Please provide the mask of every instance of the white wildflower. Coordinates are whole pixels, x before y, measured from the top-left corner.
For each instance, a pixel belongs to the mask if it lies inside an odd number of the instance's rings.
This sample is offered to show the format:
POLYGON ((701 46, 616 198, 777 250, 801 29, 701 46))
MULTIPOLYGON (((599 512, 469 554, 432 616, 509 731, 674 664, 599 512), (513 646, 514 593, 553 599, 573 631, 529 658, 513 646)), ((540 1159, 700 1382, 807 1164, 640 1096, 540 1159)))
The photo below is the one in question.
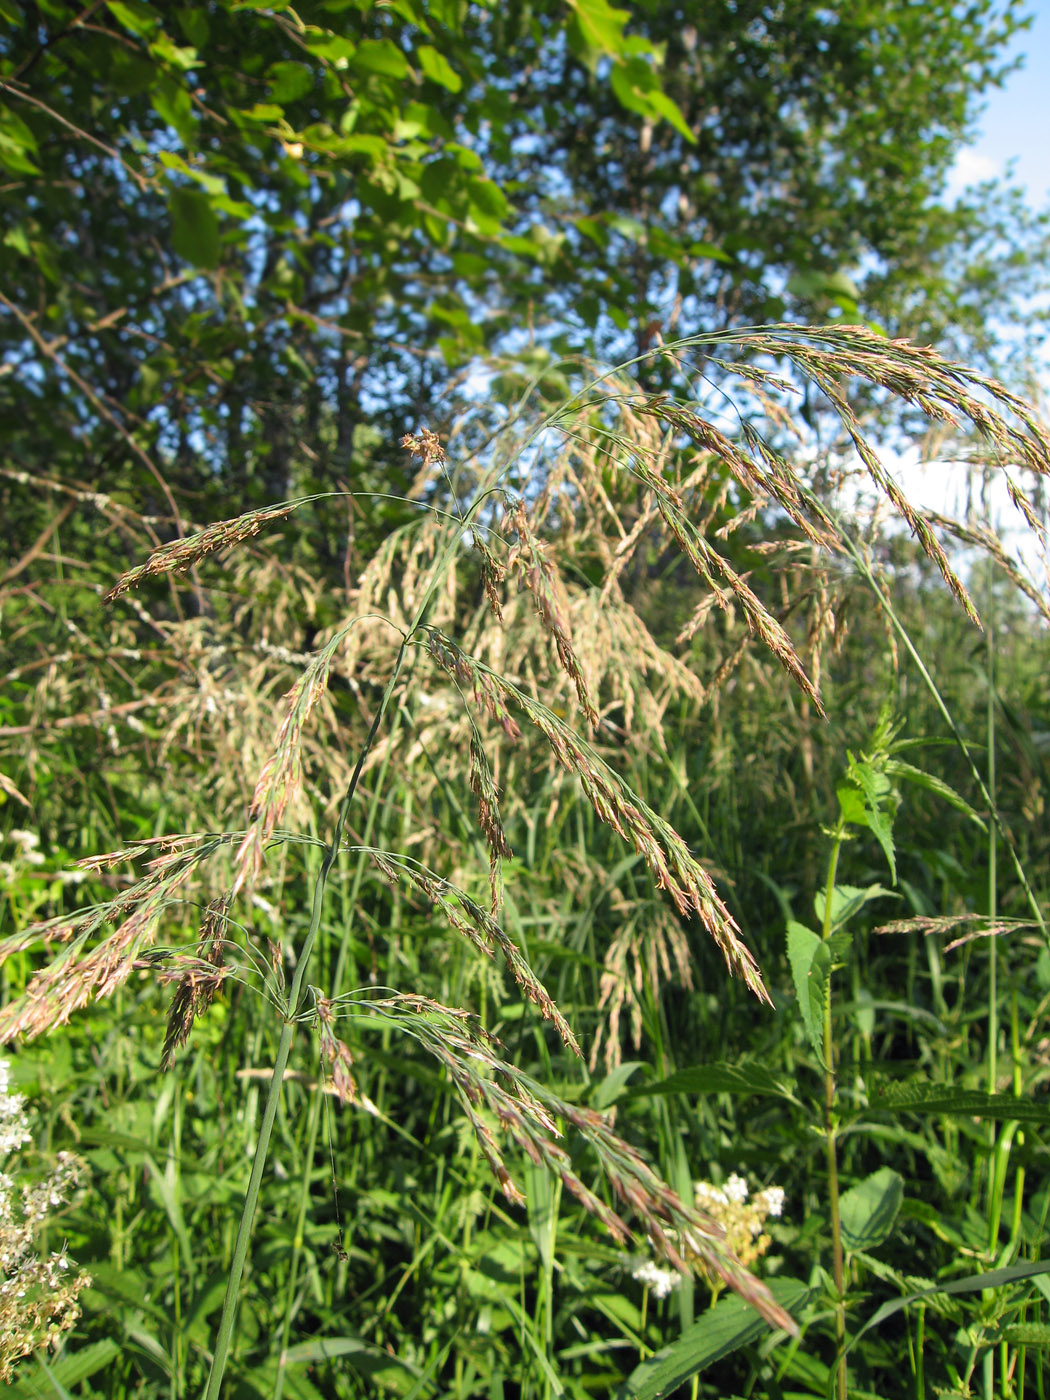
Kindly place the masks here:
POLYGON ((39 836, 34 832, 16 828, 9 833, 10 840, 18 847, 19 856, 25 864, 38 865, 45 863, 45 856, 39 849, 39 836))
POLYGON ((711 1203, 724 1206, 729 1204, 729 1199, 725 1192, 719 1188, 706 1181, 695 1182, 694 1191, 696 1202, 701 1208, 706 1204, 711 1203))
POLYGON ((730 1202, 740 1203, 746 1200, 749 1189, 746 1180, 735 1174, 731 1174, 726 1183, 724 1189, 725 1196, 730 1202))
POLYGON ((632 1262, 630 1271, 633 1278, 647 1288, 658 1300, 666 1297, 681 1283, 681 1276, 676 1270, 660 1268, 651 1258, 644 1258, 632 1262))
POLYGON ((756 1196, 755 1201, 763 1207, 766 1215, 773 1217, 778 1217, 782 1214, 785 1201, 785 1191, 779 1187, 773 1186, 765 1189, 756 1196))

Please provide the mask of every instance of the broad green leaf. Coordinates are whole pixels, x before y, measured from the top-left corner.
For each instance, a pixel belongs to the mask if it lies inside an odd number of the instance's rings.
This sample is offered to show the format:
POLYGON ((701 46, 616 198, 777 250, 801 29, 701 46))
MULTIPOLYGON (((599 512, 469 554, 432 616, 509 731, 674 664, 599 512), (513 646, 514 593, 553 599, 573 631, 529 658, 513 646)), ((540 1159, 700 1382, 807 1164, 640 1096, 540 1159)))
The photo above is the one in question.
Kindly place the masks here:
POLYGON ((160 26, 160 17, 155 9, 141 0, 107 0, 106 7, 118 22, 132 33, 140 37, 153 33, 160 26))
POLYGON ((840 1216, 843 1245, 849 1251, 868 1251, 876 1248, 886 1240, 891 1232, 903 1199, 903 1181, 898 1173, 888 1168, 883 1168, 844 1193, 840 1199, 840 1216))
POLYGON ((1021 1346, 1033 1346, 1050 1349, 1050 1324, 1039 1322, 1010 1323, 1003 1328, 998 1339, 1010 1345, 1021 1346))
POLYGON ((688 251, 691 256, 699 258, 706 258, 725 263, 730 263, 734 261, 733 257, 723 249, 706 242, 695 242, 689 245, 688 251))
POLYGON ((687 123, 678 104, 659 88, 650 93, 650 103, 654 111, 672 126, 691 144, 696 145, 697 137, 687 123))
POLYGON ((824 1028, 824 1012, 829 990, 831 963, 831 952, 817 934, 794 920, 789 920, 787 926, 787 950, 800 1011, 812 1047, 821 1066, 825 1065, 823 1044, 824 1028))
POLYGON ((169 206, 172 218, 172 244, 177 254, 198 268, 217 269, 220 259, 220 237, 218 220, 207 196, 200 192, 183 188, 169 190, 169 206))
POLYGON ((763 1065, 756 1063, 733 1064, 717 1062, 685 1068, 658 1082, 627 1089, 626 1096, 632 1098, 642 1098, 658 1094, 685 1093, 707 1094, 724 1092, 733 1094, 771 1096, 794 1099, 794 1085, 790 1080, 776 1076, 763 1065))
POLYGON ((867 826, 866 811, 863 794, 854 787, 844 785, 836 788, 836 793, 842 814, 846 821, 854 824, 863 826, 867 826))
POLYGON ((605 1078, 596 1088, 591 1097, 591 1105, 601 1112, 611 1106, 625 1091, 627 1081, 644 1062, 636 1061, 626 1061, 621 1063, 608 1073, 605 1078))
POLYGON ((441 53, 431 46, 421 46, 417 51, 417 57, 424 74, 429 79, 453 93, 458 93, 462 87, 462 80, 441 53))
MULTIPOLYGON (((899 898, 896 893, 877 884, 866 887, 856 887, 845 885, 837 885, 833 888, 831 910, 831 926, 834 931, 847 923, 868 902, 882 897, 899 898)), ((823 925, 825 914, 825 893, 822 889, 816 895, 814 901, 815 912, 818 922, 823 925)))
POLYGON ((849 778, 861 790, 864 800, 864 813, 863 824, 868 826, 875 836, 883 850, 889 865, 892 879, 896 883, 895 853, 892 832, 892 816, 884 810, 883 804, 892 796, 892 785, 888 777, 868 762, 856 759, 850 753, 849 762, 849 778))
POLYGON ((936 1084, 921 1080, 911 1080, 904 1083, 887 1085, 871 1095, 867 1112, 889 1110, 896 1112, 928 1113, 971 1118, 1050 1124, 1050 1104, 1029 1098, 936 1084))
POLYGON ((584 47, 596 54, 617 55, 623 52, 625 45, 624 26, 630 18, 630 11, 615 8, 609 5, 607 0, 570 0, 579 37, 584 47))
POLYGON ((271 66, 267 74, 271 98, 275 103, 284 104, 293 101, 311 91, 314 85, 314 72, 307 65, 292 61, 280 61, 271 66))
POLYGON ((397 79, 406 77, 408 73, 408 63, 402 51, 389 39, 366 39, 358 47, 351 62, 358 71, 397 79))
POLYGON ((983 831, 987 830, 987 824, 977 811, 958 793, 939 777, 898 759, 887 760, 885 767, 887 774, 925 789, 939 796, 968 817, 983 831))
POLYGON ((153 107, 162 120, 172 127, 186 146, 194 147, 196 136, 196 120, 191 97, 184 84, 167 76, 163 76, 150 87, 150 99, 153 107))
MULTIPOLYGON (((617 1400, 661 1400, 718 1360, 743 1346, 759 1340, 769 1332, 769 1326, 743 1299, 733 1296, 720 1301, 683 1332, 679 1338, 644 1362, 633 1371, 617 1392, 617 1400)), ((769 1287, 776 1301, 790 1313, 795 1314, 814 1296, 815 1290, 798 1279, 782 1278, 772 1280, 769 1287)))

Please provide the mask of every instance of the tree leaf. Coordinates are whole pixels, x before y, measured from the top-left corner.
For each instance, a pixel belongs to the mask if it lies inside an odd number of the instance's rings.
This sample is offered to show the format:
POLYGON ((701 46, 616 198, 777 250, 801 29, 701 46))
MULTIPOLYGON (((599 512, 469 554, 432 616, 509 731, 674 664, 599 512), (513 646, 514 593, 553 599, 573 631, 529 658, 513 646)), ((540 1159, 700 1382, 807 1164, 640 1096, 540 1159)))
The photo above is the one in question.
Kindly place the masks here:
POLYGON ((417 56, 424 75, 429 79, 453 93, 458 93, 462 87, 462 80, 441 53, 431 46, 421 46, 417 51, 417 56))
POLYGON ((180 187, 169 190, 169 206, 172 218, 172 244, 179 256, 198 267, 211 270, 218 267, 220 259, 220 237, 218 221, 208 198, 201 192, 180 187))

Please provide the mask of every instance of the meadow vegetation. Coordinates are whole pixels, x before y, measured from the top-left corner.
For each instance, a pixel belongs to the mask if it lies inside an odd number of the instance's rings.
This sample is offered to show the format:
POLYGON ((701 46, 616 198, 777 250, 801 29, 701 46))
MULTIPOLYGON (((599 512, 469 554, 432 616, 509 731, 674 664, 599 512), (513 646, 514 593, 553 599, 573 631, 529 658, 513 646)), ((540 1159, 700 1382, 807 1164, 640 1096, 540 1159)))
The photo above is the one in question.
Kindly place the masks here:
POLYGON ((0 1378, 13 1397, 519 1397, 1042 1398, 1050 1391, 1044 1084, 1049 1076, 1047 430, 1014 384, 1027 343, 1009 309, 1040 278, 1046 227, 999 190, 942 205, 944 173, 1020 19, 1017 5, 703 6, 684 31, 672 6, 255 5, 0 3, 3 286, 0 795, 0 1378), (973 508, 961 522, 917 508, 888 465, 907 441, 970 477, 973 508))

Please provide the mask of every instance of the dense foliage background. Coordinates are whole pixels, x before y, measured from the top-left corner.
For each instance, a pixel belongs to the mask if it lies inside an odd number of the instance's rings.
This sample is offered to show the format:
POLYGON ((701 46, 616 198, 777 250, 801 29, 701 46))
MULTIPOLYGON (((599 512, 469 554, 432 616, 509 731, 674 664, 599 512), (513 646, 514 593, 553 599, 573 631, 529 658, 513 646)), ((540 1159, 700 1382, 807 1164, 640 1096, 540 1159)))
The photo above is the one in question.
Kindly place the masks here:
POLYGON ((197 1395, 207 1378, 283 1019, 341 797, 366 751, 308 972, 352 1057, 353 1101, 322 1092, 341 1065, 305 1003, 271 1143, 225 1385, 240 1396, 825 1395, 1044 1395, 1047 1078, 1047 600, 997 538, 1003 471, 1027 494, 1033 559, 1048 446, 1031 420, 982 436, 997 390, 945 371, 893 342, 904 336, 1023 388, 1039 336, 1047 228, 1015 191, 986 187, 947 203, 946 174, 1024 16, 1019 4, 903 3, 487 4, 0 3, 0 588, 4 684, 0 694, 2 1024, 11 1039, 12 1076, 35 1114, 38 1173, 65 1150, 84 1163, 77 1195, 44 1227, 43 1251, 62 1245, 93 1280, 60 1357, 22 1363, 13 1395, 197 1395), (800 1323, 800 1339, 773 1333, 708 1271, 672 1277, 640 1234, 628 1251, 544 1163, 507 1147, 518 1207, 490 1172, 491 1102, 464 1115, 464 1010, 500 1040, 506 1064, 560 1098, 572 1178, 620 1209, 588 1112, 603 1112, 686 1201, 725 1216, 740 1252, 800 1323), (227 917, 229 975, 163 1073, 169 1002, 206 972, 201 933, 234 876, 236 841, 161 900, 108 997, 67 975, 68 1017, 20 1000, 38 971, 58 965, 76 908, 107 906, 93 940, 120 926, 164 837, 241 831, 271 754, 301 745, 302 784, 227 917), (418 615, 579 735, 696 852, 759 967, 772 1007, 730 973, 702 920, 684 917, 651 869, 535 725, 516 744, 497 710, 470 706, 486 683, 398 643, 418 615), (361 847, 399 853, 488 907, 495 789, 506 850, 501 921, 580 1039, 578 1061, 503 969, 449 929, 434 887, 377 865, 361 847), (863 442, 915 441, 970 468, 976 512, 961 531, 938 519, 883 522, 853 472, 863 442), (190 566, 102 604, 117 577, 166 544, 190 566), (829 360, 803 360, 800 335, 747 336, 746 325, 868 325, 822 343, 829 360), (245 538, 210 560, 192 532, 249 515, 245 538), (985 626, 979 631, 946 584, 933 541, 943 540, 985 626), (394 988, 451 1059, 396 1014, 365 1013, 394 988), (293 686, 310 717, 279 733, 293 686), (250 515, 292 497, 306 502, 277 522, 250 515))

